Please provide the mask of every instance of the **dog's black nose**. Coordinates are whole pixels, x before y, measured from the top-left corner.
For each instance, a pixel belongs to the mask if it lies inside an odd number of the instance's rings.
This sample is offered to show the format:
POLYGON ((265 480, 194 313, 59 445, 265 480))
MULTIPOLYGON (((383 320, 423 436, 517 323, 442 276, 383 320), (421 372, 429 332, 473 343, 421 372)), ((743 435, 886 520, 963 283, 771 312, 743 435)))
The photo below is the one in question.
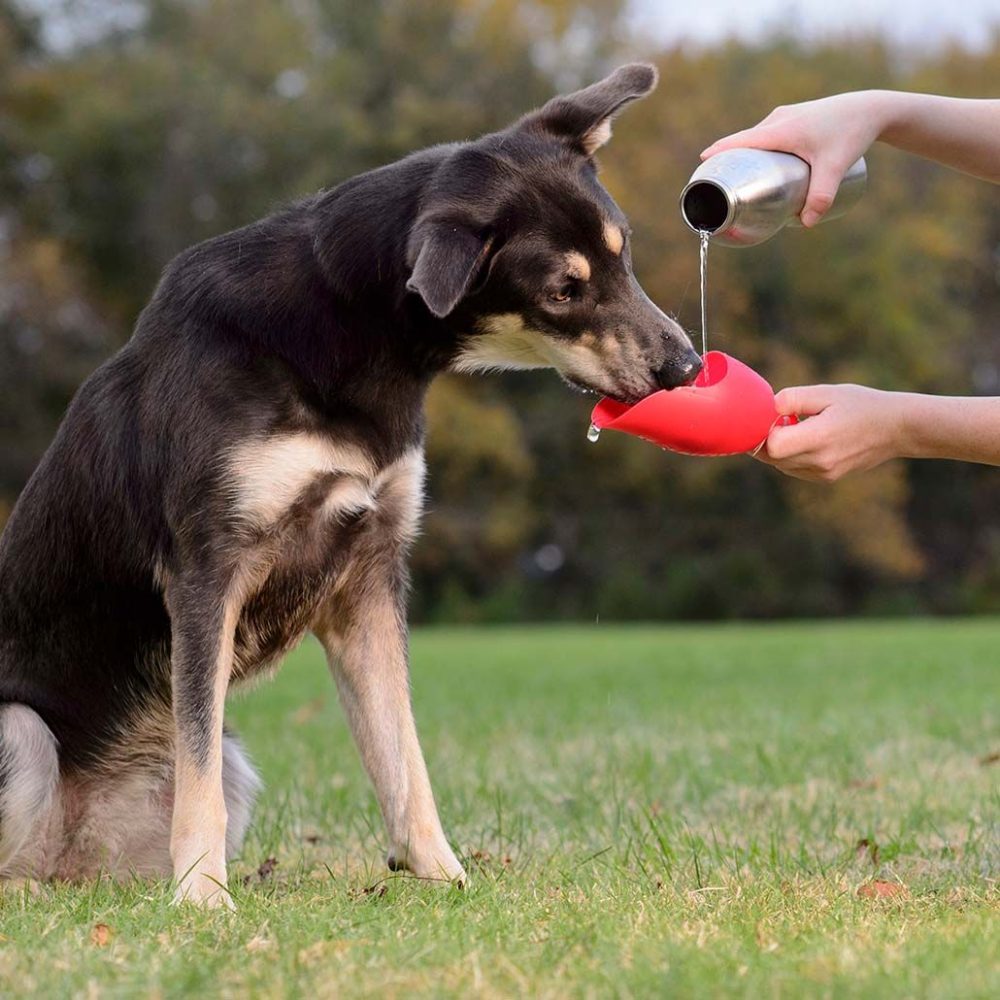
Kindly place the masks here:
POLYGON ((692 350, 688 350, 685 354, 666 363, 658 370, 654 372, 655 381, 662 389, 670 389, 689 384, 695 380, 703 365, 701 357, 692 350))

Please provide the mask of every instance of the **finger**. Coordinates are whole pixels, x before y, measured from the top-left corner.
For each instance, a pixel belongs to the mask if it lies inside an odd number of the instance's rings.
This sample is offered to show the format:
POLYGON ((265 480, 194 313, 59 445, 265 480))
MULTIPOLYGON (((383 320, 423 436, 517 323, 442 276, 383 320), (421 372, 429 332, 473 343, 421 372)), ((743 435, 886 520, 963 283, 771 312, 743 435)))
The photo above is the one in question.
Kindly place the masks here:
POLYGON ((777 412, 780 416, 814 416, 820 413, 831 404, 830 387, 825 385, 813 385, 809 386, 793 386, 780 390, 775 396, 775 405, 777 412))
POLYGON ((820 481, 821 477, 816 468, 811 462, 792 459, 774 459, 766 454, 766 449, 762 449, 755 457, 759 461, 776 469, 786 476, 812 482, 820 481))
POLYGON ((818 159, 811 167, 810 183, 806 201, 800 216, 801 223, 808 228, 817 224, 829 210, 833 204, 845 170, 837 164, 818 159))
POLYGON ((805 462, 810 460, 810 456, 823 442, 824 429, 816 426, 822 421, 809 420, 800 424, 784 427, 774 427, 767 438, 765 449, 770 459, 779 462, 786 462, 790 460, 805 462))
POLYGON ((735 148, 774 148, 768 143, 774 141, 770 130, 760 125, 751 128, 735 132, 716 141, 701 152, 700 157, 703 160, 725 150, 735 148))

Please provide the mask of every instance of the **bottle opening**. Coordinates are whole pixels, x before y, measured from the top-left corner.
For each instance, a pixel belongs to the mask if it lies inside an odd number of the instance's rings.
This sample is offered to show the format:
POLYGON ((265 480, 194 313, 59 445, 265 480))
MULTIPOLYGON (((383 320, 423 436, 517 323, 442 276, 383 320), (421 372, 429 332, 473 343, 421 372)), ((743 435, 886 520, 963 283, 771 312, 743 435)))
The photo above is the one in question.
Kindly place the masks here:
POLYGON ((691 185, 683 197, 682 206, 682 213, 689 227, 696 231, 715 232, 723 226, 729 214, 728 200, 723 190, 711 181, 700 181, 691 185))

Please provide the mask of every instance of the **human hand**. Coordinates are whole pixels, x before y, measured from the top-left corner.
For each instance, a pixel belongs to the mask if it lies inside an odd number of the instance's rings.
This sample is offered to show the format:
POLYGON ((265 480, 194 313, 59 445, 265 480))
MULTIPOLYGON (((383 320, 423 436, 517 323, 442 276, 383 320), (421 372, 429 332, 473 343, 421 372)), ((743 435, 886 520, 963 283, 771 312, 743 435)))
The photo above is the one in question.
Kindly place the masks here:
POLYGON ((724 150, 735 148, 752 148, 790 152, 807 161, 811 167, 810 186, 800 219, 804 226, 810 227, 818 223, 832 205, 844 174, 879 136, 884 124, 884 105, 887 99, 881 92, 863 91, 842 94, 794 105, 778 107, 757 125, 718 140, 700 153, 703 160, 724 150))
POLYGON ((867 470, 902 454, 903 423, 905 395, 855 385, 843 384, 791 387, 776 393, 775 402, 779 415, 794 415, 807 418, 794 425, 774 427, 757 457, 790 476, 811 481, 833 482, 850 472, 867 470))

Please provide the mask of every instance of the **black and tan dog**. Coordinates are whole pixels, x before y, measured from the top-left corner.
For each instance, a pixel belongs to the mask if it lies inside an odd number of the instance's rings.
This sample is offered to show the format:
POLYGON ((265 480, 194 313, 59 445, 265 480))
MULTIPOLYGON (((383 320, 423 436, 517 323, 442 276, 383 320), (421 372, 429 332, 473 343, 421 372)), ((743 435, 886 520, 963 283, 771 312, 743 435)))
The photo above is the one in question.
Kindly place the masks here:
POLYGON ((406 624, 407 550, 418 527, 424 474, 422 401, 430 381, 442 370, 553 367, 571 384, 629 401, 692 380, 701 363, 684 332, 646 297, 633 276, 626 221, 598 180, 592 153, 608 139, 613 116, 656 85, 652 67, 630 64, 590 88, 553 100, 504 131, 467 143, 435 147, 316 195, 262 221, 195 246, 171 262, 128 344, 84 383, 0 540, 0 874, 77 879, 100 872, 175 875, 178 898, 228 904, 225 860, 240 848, 259 781, 222 717, 227 689, 272 667, 310 630, 321 640, 388 829, 390 867, 455 882, 465 877, 439 822, 409 703, 406 624))

